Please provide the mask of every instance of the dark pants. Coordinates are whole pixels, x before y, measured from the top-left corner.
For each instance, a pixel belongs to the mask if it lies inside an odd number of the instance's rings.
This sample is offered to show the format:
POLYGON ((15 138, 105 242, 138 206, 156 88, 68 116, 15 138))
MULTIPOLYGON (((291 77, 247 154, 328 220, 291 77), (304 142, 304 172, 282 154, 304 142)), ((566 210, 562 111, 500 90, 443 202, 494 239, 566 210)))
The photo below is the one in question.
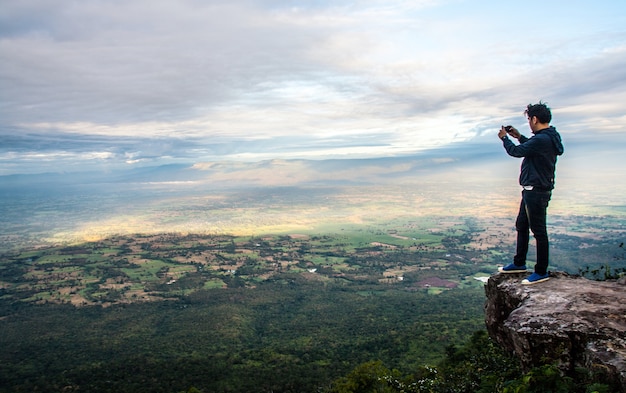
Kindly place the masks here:
POLYGON ((546 224, 546 217, 547 209, 551 196, 551 191, 524 190, 522 193, 522 199, 519 212, 516 220, 517 240, 517 248, 514 263, 521 266, 525 264, 528 250, 529 236, 529 230, 531 230, 536 241, 537 257, 537 262, 535 266, 535 272, 544 276, 547 272, 549 261, 549 245, 546 224))

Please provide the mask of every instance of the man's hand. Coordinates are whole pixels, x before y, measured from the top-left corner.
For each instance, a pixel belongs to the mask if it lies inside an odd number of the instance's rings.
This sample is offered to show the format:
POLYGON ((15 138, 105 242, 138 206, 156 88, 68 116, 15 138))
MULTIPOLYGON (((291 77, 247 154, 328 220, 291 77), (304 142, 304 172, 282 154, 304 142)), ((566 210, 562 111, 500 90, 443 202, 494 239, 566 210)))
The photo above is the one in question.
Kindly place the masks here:
POLYGON ((498 137, 501 139, 508 134, 507 133, 507 132, 504 126, 502 126, 501 129, 498 134, 498 137))
POLYGON ((511 136, 514 138, 519 139, 521 135, 521 134, 517 129, 512 126, 508 126, 506 130, 510 136, 511 136))
POLYGON ((514 127, 509 125, 510 126, 502 126, 500 131, 499 131, 498 136, 501 140, 507 134, 514 138, 518 139, 521 137, 521 133, 514 127))

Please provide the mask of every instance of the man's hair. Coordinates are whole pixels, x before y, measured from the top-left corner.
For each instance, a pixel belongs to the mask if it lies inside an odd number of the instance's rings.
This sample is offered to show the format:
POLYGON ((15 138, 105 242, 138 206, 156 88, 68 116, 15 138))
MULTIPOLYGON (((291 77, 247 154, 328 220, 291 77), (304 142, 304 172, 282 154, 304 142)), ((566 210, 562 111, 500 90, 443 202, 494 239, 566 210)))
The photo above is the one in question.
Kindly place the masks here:
POLYGON ((524 113, 530 118, 536 116, 540 123, 550 123, 552 117, 550 108, 544 103, 540 102, 537 104, 529 104, 526 109, 524 113))

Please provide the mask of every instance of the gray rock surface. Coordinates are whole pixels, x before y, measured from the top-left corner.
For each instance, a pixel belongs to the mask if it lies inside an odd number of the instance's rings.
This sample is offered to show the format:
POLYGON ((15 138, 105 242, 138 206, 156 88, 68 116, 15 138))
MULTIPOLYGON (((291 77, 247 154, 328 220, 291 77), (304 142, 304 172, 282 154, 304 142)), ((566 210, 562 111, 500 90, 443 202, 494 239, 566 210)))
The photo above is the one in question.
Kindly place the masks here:
POLYGON ((563 373, 572 374, 576 367, 584 367, 602 375, 606 375, 607 381, 626 389, 626 285, 620 282, 600 282, 562 273, 551 273, 552 278, 545 282, 528 286, 520 284, 525 275, 515 274, 496 274, 489 279, 485 287, 487 299, 485 307, 486 326, 491 337, 508 350, 514 352, 526 369, 543 364, 557 362, 563 373))

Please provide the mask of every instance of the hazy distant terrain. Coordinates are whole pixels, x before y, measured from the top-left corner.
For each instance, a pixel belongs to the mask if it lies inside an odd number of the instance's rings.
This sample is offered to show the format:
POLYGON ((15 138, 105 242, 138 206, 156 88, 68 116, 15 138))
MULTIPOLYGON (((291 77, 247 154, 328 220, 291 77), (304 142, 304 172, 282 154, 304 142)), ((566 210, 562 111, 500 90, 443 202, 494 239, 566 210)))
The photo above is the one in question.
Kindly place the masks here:
MULTIPOLYGON (((496 155, 452 154, 448 151, 436 151, 421 156, 381 159, 309 161, 304 160, 249 162, 202 163, 95 172, 54 173, 0 176, 0 249, 41 242, 80 241, 116 234, 174 232, 245 234, 278 233, 322 229, 328 225, 384 223, 395 218, 459 215, 486 217, 515 217, 520 190, 516 184, 519 161, 496 155)), ((610 187, 593 185, 603 176, 588 177, 583 170, 581 176, 590 187, 577 188, 579 181, 566 167, 553 197, 549 214, 622 215, 626 214, 622 183, 616 182, 610 187)))
POLYGON ((0 184, 1 234, 4 246, 45 239, 71 240, 120 233, 150 232, 255 233, 308 228, 335 223, 391 218, 397 215, 425 214, 428 210, 446 204, 436 194, 449 193, 450 185, 429 180, 415 187, 416 175, 437 158, 415 159, 320 161, 271 161, 255 163, 201 163, 193 165, 177 165, 121 171, 89 173, 23 175, 3 176, 0 184))

